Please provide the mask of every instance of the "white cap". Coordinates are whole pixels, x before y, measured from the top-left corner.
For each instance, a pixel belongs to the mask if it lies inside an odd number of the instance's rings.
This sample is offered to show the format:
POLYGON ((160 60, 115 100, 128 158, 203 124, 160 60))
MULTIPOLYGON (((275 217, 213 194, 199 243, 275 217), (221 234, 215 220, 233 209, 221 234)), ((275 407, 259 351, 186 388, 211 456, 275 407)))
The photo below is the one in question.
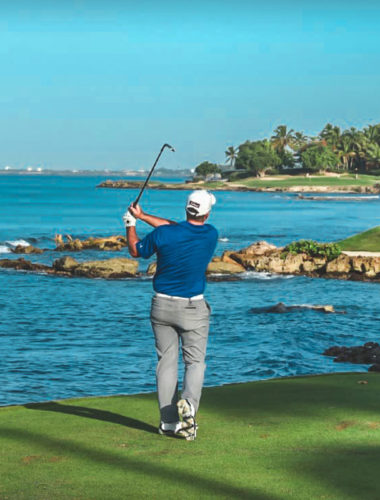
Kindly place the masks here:
POLYGON ((201 216, 209 213, 212 207, 216 202, 215 196, 207 191, 205 190, 194 190, 188 197, 186 206, 186 210, 190 215, 197 216, 201 216))

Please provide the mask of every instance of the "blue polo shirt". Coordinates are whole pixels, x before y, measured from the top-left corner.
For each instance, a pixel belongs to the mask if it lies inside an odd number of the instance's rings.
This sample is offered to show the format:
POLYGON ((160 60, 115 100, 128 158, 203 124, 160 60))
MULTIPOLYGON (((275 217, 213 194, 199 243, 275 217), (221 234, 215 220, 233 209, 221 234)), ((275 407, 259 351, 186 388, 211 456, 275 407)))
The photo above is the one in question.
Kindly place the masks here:
POLYGON ((140 256, 146 259, 157 253, 157 270, 153 282, 153 287, 156 292, 179 297, 191 297, 204 293, 206 282, 205 274, 207 266, 211 259, 216 247, 218 236, 217 230, 211 224, 197 225, 185 221, 178 224, 164 225, 157 227, 136 245, 137 250, 140 256))

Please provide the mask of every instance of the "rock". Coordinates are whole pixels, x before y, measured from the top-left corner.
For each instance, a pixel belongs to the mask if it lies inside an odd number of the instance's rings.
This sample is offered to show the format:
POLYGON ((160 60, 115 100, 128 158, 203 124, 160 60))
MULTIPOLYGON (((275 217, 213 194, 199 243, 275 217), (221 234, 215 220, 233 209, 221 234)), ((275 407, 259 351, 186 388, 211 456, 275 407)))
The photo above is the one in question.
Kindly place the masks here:
POLYGON ((79 251, 89 249, 95 249, 105 251, 118 251, 127 246, 127 242, 126 238, 120 235, 113 236, 104 238, 100 238, 90 237, 84 240, 77 239, 73 239, 70 235, 66 235, 66 242, 64 242, 62 235, 57 234, 55 237, 56 248, 54 249, 57 251, 79 251))
POLYGON ((348 256, 344 254, 341 254, 335 259, 327 263, 326 268, 326 273, 342 273, 347 274, 351 272, 351 257, 348 256))
POLYGON ((157 263, 155 262, 151 262, 153 263, 150 263, 146 272, 147 275, 154 275, 156 272, 157 267, 157 263))
POLYGON ((126 258, 113 258, 113 259, 94 261, 83 262, 73 269, 73 275, 78 276, 83 276, 93 278, 115 278, 132 277, 136 276, 138 269, 138 261, 126 258))
POLYGON ((35 247, 31 245, 25 246, 21 245, 17 245, 13 250, 12 248, 12 252, 18 254, 39 254, 43 253, 43 250, 37 247, 35 247))
POLYGON ((4 259, 0 260, 0 267, 4 268, 21 270, 36 271, 38 272, 43 271, 50 275, 67 276, 82 276, 92 278, 114 278, 133 277, 137 275, 139 261, 125 258, 117 258, 99 261, 89 261, 80 263, 70 257, 67 256, 55 261, 52 267, 40 264, 30 262, 22 258, 18 259, 4 259))
POLYGON ((245 272, 245 268, 241 265, 236 262, 232 262, 214 261, 214 260, 208 264, 206 275, 213 274, 233 274, 245 272))
POLYGON ((23 258, 17 259, 0 259, 0 266, 1 268, 21 270, 34 271, 40 272, 41 271, 49 271, 51 268, 48 266, 42 264, 34 263, 23 258))
POLYGON ((79 263, 73 258, 69 256, 64 256, 54 261, 52 266, 54 270, 59 271, 65 271, 70 272, 77 267, 78 267, 79 263))
MULTIPOLYGON (((230 256, 235 252, 231 251, 225 251, 219 259, 220 261, 233 264, 236 264, 236 260, 235 260, 230 256)), ((213 261, 217 261, 215 257, 213 260, 213 261)))
POLYGON ((273 252, 279 250, 275 245, 270 244, 263 240, 254 243, 244 249, 240 250, 239 253, 243 255, 265 255, 273 252))
POLYGON ((369 277, 374 277, 380 273, 380 257, 372 257, 352 256, 351 259, 351 266, 353 271, 360 272, 365 274, 369 277))
POLYGON ((252 308, 249 312, 260 313, 286 313, 294 311, 305 310, 312 310, 325 313, 346 313, 343 311, 336 311, 332 305, 290 305, 288 306, 281 302, 273 306, 261 308, 252 308))
POLYGON ((380 365, 380 344, 373 342, 366 342, 363 346, 359 346, 347 347, 343 346, 341 347, 335 346, 324 351, 323 355, 331 356, 335 357, 334 362, 349 362, 355 364, 368 364, 375 363, 375 365, 380 365))

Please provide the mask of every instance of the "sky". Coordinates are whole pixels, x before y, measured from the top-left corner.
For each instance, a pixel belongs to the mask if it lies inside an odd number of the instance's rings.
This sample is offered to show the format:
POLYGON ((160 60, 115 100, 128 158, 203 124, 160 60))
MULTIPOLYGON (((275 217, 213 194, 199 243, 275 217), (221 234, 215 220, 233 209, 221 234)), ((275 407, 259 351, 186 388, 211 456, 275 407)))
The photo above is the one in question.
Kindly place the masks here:
POLYGON ((162 144, 168 142, 176 148, 176 153, 165 152, 159 167, 176 168, 193 168, 204 160, 224 164, 226 147, 270 136, 280 123, 314 136, 329 122, 345 128, 353 126, 360 128, 380 122, 380 35, 380 3, 376 1, 349 2, 338 0, 310 2, 292 0, 264 2, 255 0, 213 1, 92 0, 0 1, 0 169, 8 165, 15 168, 38 167, 53 169, 149 169, 162 144))

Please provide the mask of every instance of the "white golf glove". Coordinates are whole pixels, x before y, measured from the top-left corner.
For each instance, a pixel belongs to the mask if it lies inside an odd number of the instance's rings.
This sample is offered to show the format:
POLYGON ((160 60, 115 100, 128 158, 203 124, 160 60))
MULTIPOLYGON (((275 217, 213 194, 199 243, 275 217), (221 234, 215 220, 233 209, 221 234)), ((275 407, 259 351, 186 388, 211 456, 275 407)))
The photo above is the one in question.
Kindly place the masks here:
POLYGON ((131 213, 128 209, 123 216, 123 221, 126 228, 129 227, 136 226, 136 219, 131 213))

